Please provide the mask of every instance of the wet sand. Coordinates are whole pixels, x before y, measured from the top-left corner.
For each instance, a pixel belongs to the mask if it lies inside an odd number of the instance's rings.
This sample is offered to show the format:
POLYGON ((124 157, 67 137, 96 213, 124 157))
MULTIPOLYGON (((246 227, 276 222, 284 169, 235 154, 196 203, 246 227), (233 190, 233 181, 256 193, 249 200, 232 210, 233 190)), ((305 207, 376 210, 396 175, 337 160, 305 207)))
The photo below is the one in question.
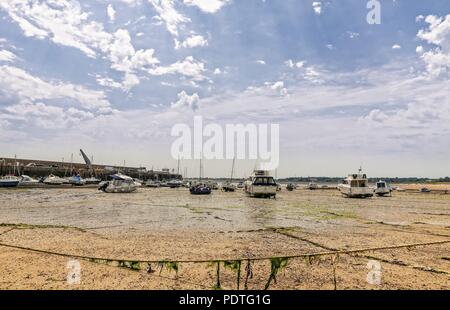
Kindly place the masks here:
MULTIPOLYGON (((283 256, 300 254, 450 240, 450 195, 439 193, 394 192, 392 197, 364 199, 345 199, 335 190, 301 190, 279 192, 276 200, 248 198, 241 190, 231 194, 215 190, 211 196, 191 196, 187 189, 143 188, 132 194, 107 194, 91 188, 69 189, 0 189, 0 243, 70 254, 133 260, 204 260, 283 256)), ((69 285, 66 280, 68 258, 0 246, 0 289, 210 289, 216 284, 216 270, 214 265, 203 263, 181 263, 177 274, 171 270, 163 269, 160 274, 157 264, 151 267, 157 272, 136 271, 81 260, 81 284, 69 285)), ((450 243, 412 248, 366 252, 356 255, 340 255, 334 263, 337 289, 450 289, 450 243), (367 283, 369 260, 377 260, 381 265, 381 285, 367 283)), ((276 283, 272 283, 270 289, 334 289, 333 256, 325 256, 310 263, 301 258, 290 259, 286 268, 279 271, 276 283)), ((270 260, 253 262, 253 277, 248 279, 248 289, 264 288, 270 273, 270 260)), ((236 289, 236 275, 232 270, 221 268, 221 288, 236 289)), ((242 279, 246 276, 243 262, 242 279)))

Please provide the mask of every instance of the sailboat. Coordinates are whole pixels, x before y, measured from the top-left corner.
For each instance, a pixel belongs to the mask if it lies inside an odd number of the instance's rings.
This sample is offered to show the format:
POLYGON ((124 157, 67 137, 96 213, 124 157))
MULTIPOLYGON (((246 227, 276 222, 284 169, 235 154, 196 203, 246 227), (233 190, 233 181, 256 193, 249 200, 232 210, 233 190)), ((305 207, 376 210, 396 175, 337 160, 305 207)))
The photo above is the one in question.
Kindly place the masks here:
POLYGON ((235 158, 233 158, 232 168, 231 171, 231 175, 230 180, 225 182, 222 186, 222 191, 229 192, 234 192, 236 188, 236 186, 232 183, 234 170, 235 162, 235 158))
POLYGON ((194 195, 207 195, 211 194, 211 188, 206 184, 201 181, 202 175, 202 162, 200 158, 200 170, 199 181, 195 183, 192 184, 190 188, 190 193, 194 195))
POLYGON ((9 175, 2 177, 0 180, 0 187, 6 187, 10 188, 13 187, 17 187, 20 181, 16 176, 10 175, 9 175))
MULTIPOLYGON (((12 187, 16 187, 19 185, 20 179, 15 176, 16 172, 16 161, 14 163, 14 174, 12 175, 3 176, 0 180, 0 187, 6 187, 10 188, 12 187)), ((16 155, 15 158, 16 159, 16 155)), ((10 170, 9 172, 11 172, 10 170)))

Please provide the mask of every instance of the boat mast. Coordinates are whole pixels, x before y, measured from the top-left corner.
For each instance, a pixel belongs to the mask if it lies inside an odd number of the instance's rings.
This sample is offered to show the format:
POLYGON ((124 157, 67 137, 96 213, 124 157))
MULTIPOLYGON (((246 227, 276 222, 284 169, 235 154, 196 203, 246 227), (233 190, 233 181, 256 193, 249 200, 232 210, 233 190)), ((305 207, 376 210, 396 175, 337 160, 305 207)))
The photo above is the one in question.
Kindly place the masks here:
POLYGON ((202 160, 200 157, 199 175, 199 181, 201 181, 202 173, 202 160))
POLYGON ((234 156, 233 160, 231 173, 230 182, 232 182, 233 178, 234 170, 235 162, 235 158, 234 156))

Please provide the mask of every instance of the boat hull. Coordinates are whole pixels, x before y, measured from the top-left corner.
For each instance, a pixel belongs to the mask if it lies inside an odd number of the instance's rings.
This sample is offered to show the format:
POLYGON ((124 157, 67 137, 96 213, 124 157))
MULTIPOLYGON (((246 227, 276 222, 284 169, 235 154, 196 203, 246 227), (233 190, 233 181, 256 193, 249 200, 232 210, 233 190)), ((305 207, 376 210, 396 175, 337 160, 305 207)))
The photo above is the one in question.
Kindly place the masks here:
POLYGON ((244 190, 247 195, 252 197, 261 198, 267 198, 276 197, 277 190, 277 186, 264 186, 246 185, 244 190))
POLYGON ((12 181, 7 180, 9 181, 0 181, 0 187, 9 188, 17 187, 19 183, 19 181, 15 181, 11 180, 12 181))
POLYGON ((343 195, 349 198, 368 198, 373 197, 374 193, 373 189, 372 189, 368 187, 352 187, 340 186, 339 189, 342 195, 343 195))
POLYGON ((110 186, 112 185, 108 186, 104 189, 104 192, 109 193, 129 193, 133 192, 137 190, 137 187, 117 186, 110 186))

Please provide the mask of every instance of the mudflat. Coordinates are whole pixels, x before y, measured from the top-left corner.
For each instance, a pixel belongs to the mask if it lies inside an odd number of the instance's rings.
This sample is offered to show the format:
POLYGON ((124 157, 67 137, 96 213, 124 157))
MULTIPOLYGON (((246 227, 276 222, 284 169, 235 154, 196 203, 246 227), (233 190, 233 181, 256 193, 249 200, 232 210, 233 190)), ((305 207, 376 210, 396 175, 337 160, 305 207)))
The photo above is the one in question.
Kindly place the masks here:
MULTIPOLYGON (((0 243, 8 245, 54 252, 68 255, 62 256, 9 247, 0 246, 0 289, 211 289, 218 285, 216 259, 241 262, 239 288, 260 289, 266 285, 271 273, 271 258, 303 254, 351 250, 450 240, 450 195, 444 193, 394 192, 392 197, 376 197, 368 199, 348 199, 341 196, 337 190, 308 190, 280 191, 276 199, 261 199, 246 197, 241 190, 231 193, 215 191, 209 196, 190 196, 188 189, 140 188, 137 192, 128 194, 107 194, 92 188, 72 188, 0 189, 0 243), (67 279, 69 255, 85 256, 128 261, 171 261, 212 260, 198 263, 182 262, 171 268, 154 262, 141 271, 80 259, 81 277, 79 284, 68 284, 67 279), (265 258, 250 263, 251 273, 246 258, 265 258)), ((450 243, 405 248, 360 252, 349 254, 315 256, 310 259, 291 257, 276 275, 276 282, 271 279, 270 289, 450 289, 450 243), (373 264, 379 264, 379 284, 371 282, 373 264)), ((237 289, 237 270, 220 265, 220 287, 226 289, 237 289)))

